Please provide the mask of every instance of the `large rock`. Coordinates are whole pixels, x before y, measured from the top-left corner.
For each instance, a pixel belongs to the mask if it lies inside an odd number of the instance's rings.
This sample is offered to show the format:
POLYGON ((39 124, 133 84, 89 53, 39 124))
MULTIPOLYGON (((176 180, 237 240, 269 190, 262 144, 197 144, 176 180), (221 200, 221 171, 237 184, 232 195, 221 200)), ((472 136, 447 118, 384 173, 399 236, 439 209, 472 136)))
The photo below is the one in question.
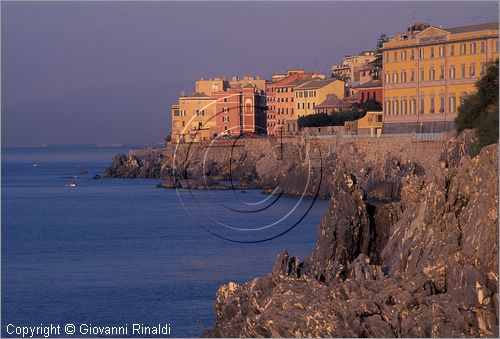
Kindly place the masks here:
POLYGON ((471 157, 473 137, 469 130, 446 144, 435 173, 426 177, 417 165, 391 158, 380 169, 357 164, 352 172, 348 164, 339 162, 329 183, 332 190, 332 198, 319 227, 317 244, 310 257, 302 262, 285 252, 279 255, 271 273, 242 285, 232 283, 220 287, 215 305, 217 318, 214 328, 205 332, 205 336, 226 337, 459 337, 498 336, 498 144, 485 147, 475 158, 471 157))

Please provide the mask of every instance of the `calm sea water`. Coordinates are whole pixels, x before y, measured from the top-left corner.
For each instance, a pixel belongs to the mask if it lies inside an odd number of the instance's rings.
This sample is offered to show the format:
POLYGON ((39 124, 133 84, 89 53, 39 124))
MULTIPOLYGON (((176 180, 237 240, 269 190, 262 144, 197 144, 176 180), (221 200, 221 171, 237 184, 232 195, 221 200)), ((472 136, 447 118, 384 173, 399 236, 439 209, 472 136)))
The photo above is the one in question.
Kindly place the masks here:
POLYGON ((277 254, 284 249, 303 258, 310 253, 315 243, 317 226, 327 203, 317 200, 306 214, 310 200, 303 200, 297 209, 299 199, 281 197, 267 210, 255 212, 254 205, 268 197, 256 191, 181 192, 180 196, 190 213, 182 206, 177 191, 156 188, 157 179, 111 179, 91 180, 94 173, 102 174, 114 154, 127 150, 114 148, 49 148, 2 149, 2 266, 2 336, 8 336, 6 325, 37 326, 41 324, 92 324, 98 326, 122 326, 126 324, 141 323, 151 326, 170 323, 172 337, 200 336, 203 330, 212 326, 215 319, 213 305, 218 287, 230 281, 242 283, 270 271, 277 254), (209 232, 240 240, 258 240, 281 233, 305 215, 304 219, 284 235, 268 242, 246 244, 231 242, 213 236, 209 232), (285 215, 290 224, 269 227, 285 215), (251 228, 263 228, 255 235, 247 236, 251 228), (64 186, 71 181, 78 183, 76 188, 64 186), (86 169, 90 174, 80 176, 79 169, 86 169), (245 230, 234 231, 233 225, 245 230))

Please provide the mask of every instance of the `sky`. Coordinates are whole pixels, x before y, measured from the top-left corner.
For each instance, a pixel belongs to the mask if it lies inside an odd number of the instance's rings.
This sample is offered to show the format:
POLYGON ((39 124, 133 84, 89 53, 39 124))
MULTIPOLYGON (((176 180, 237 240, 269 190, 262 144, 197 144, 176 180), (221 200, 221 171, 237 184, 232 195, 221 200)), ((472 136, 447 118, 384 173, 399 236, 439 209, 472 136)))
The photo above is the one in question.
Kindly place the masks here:
POLYGON ((273 73, 293 68, 329 74, 330 65, 340 63, 344 55, 375 48, 377 38, 384 33, 389 35, 405 30, 413 21, 428 22, 437 26, 450 27, 498 20, 498 5, 494 2, 411 2, 182 2, 13 2, 1 1, 1 133, 2 148, 50 144, 158 144, 170 133, 170 105, 174 103, 181 90, 193 91, 195 79, 217 76, 257 75, 268 80, 273 73))

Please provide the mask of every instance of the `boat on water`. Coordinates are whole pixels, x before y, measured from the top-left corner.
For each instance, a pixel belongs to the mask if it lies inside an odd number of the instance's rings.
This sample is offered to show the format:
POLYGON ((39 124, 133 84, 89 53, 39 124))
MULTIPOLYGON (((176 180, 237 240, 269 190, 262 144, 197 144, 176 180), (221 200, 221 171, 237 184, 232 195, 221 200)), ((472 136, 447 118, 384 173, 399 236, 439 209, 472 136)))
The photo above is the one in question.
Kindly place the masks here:
POLYGON ((76 182, 70 182, 64 186, 71 187, 76 187, 77 186, 76 182))
POLYGON ((33 166, 33 167, 37 167, 40 165, 38 163, 34 163, 33 166))

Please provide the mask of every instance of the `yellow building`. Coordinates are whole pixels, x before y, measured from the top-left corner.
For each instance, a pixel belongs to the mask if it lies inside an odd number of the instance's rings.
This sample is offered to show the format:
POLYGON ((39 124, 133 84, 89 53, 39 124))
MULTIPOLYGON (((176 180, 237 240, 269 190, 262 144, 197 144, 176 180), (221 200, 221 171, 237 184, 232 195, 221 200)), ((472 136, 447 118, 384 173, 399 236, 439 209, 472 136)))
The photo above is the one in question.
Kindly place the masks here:
POLYGON ((327 99, 328 94, 333 94, 337 96, 337 98, 341 99, 345 97, 345 82, 334 78, 322 80, 318 79, 307 82, 294 88, 294 113, 297 118, 311 114, 315 114, 315 107, 327 99))
POLYGON ((215 99, 203 93, 195 93, 189 96, 180 96, 178 105, 172 105, 172 132, 171 136, 173 142, 198 142, 202 140, 210 140, 216 132, 215 109, 215 99))
POLYGON ((418 132, 422 133, 447 131, 453 128, 458 106, 465 96, 475 91, 474 83, 486 72, 488 64, 498 58, 499 23, 495 22, 451 28, 443 28, 420 24, 416 24, 403 33, 398 34, 383 45, 383 79, 384 133, 403 133, 418 132))
POLYGON ((362 119, 356 120, 357 124, 357 130, 358 134, 366 134, 372 136, 380 136, 382 131, 383 123, 383 112, 369 111, 362 119))

